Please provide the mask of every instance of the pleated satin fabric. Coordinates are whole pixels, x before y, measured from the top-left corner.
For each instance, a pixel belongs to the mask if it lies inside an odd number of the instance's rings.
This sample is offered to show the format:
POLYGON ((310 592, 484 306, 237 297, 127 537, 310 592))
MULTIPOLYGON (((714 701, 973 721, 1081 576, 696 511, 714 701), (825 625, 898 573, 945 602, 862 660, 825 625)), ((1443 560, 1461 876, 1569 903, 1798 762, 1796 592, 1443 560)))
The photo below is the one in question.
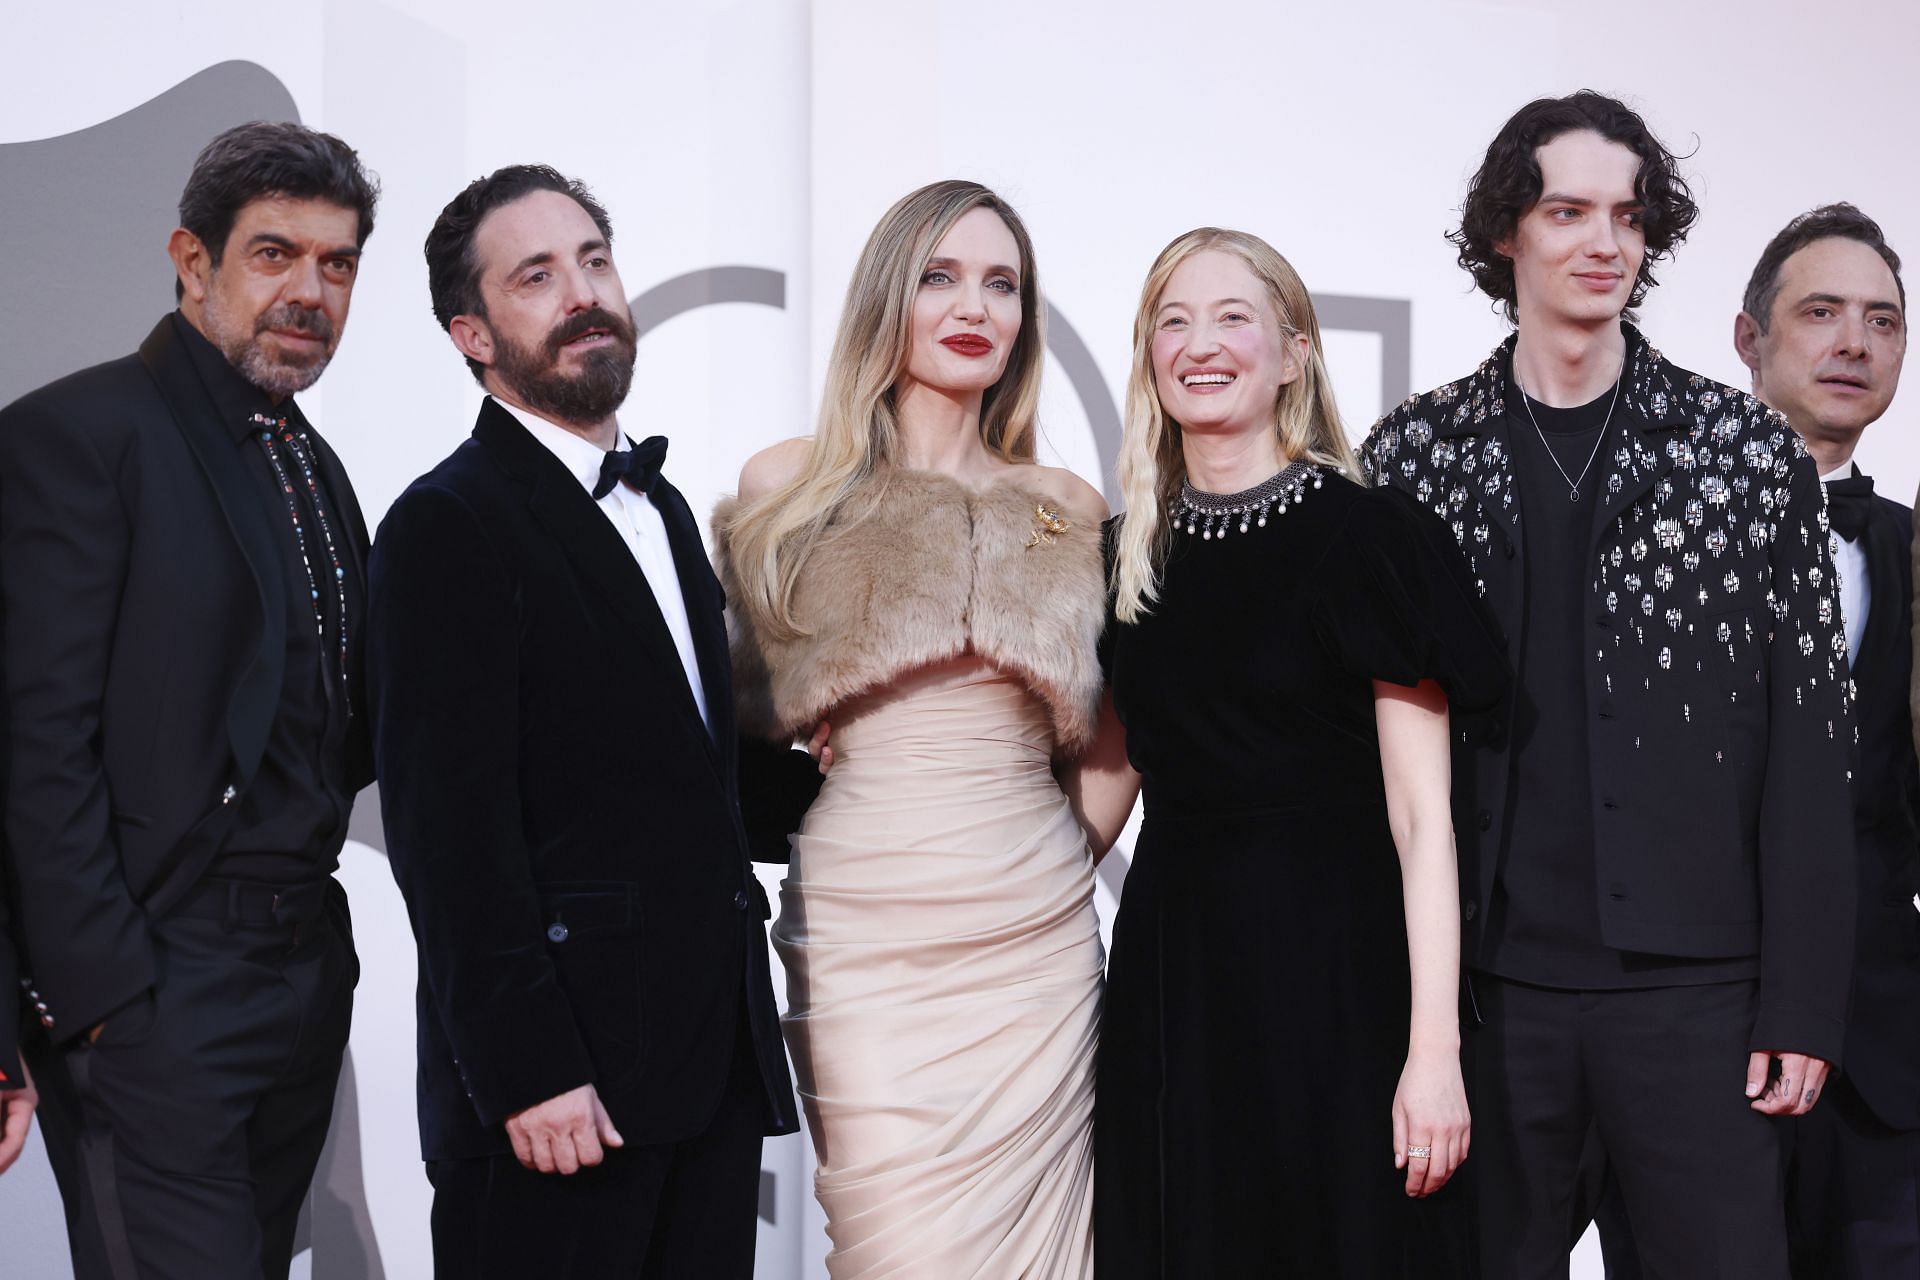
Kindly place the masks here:
POLYGON ((971 655, 920 669, 838 709, 833 719, 834 764, 795 841, 773 939, 788 975, 787 1039, 819 1165, 815 1183, 833 1245, 826 1264, 834 1280, 1091 1277, 1092 1091, 1103 964, 1086 842, 1051 771, 1053 732, 1046 706, 1020 680, 971 655))

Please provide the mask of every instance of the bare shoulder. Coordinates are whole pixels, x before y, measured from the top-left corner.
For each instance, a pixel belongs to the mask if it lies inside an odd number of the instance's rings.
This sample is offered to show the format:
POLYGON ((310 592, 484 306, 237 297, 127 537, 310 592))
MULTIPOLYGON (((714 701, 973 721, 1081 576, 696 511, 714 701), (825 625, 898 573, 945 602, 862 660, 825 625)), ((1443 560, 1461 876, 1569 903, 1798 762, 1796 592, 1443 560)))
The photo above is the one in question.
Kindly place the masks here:
POLYGON ((1044 494, 1065 509, 1065 513, 1084 521, 1097 524, 1106 520, 1110 514, 1108 503, 1100 491, 1076 473, 1067 469, 1035 464, 1034 468, 1036 485, 1044 494))
POLYGON ((738 496, 741 502, 752 502, 786 485, 798 475, 812 446, 811 437, 800 437, 781 441, 752 455, 743 466, 738 485, 738 496))

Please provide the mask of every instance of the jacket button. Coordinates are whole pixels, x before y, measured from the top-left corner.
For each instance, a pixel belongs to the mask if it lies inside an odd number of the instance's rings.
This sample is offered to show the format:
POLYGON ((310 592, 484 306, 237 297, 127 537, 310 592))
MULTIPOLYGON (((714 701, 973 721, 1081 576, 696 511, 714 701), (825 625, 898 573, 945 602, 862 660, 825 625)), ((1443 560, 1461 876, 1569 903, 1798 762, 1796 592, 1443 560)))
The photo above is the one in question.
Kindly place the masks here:
POLYGON ((735 908, 743 911, 747 908, 749 900, 748 895, 744 889, 736 891, 733 901, 735 908))
POLYGON ((546 934, 550 942, 559 943, 566 941, 569 936, 569 929, 564 923, 556 922, 548 927, 546 934))
POLYGON ((1477 903, 1470 901, 1465 904, 1464 911, 1464 919, 1470 922, 1477 916, 1477 903))
POLYGON ((1485 831, 1489 830, 1492 824, 1492 816, 1489 810, 1483 809, 1477 813, 1477 824, 1480 830, 1485 831))

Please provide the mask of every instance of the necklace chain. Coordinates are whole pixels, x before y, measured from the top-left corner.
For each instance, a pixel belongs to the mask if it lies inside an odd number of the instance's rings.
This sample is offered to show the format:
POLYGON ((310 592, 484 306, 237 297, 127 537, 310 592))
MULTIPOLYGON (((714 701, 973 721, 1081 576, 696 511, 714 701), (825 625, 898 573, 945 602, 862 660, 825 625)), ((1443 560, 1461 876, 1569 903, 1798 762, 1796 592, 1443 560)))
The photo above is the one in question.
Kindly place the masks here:
POLYGON ((1302 503, 1308 489, 1321 489, 1324 475, 1320 466, 1298 459, 1272 477, 1248 489, 1230 494, 1215 494, 1195 488, 1190 481, 1183 481, 1180 495, 1169 506, 1169 515, 1174 527, 1192 535, 1197 532, 1204 541, 1223 537, 1235 526, 1242 534, 1255 524, 1264 528, 1270 513, 1285 514, 1290 506, 1302 503))
POLYGON ((1580 495, 1580 487, 1591 469, 1600 449, 1604 443, 1624 380, 1624 365, 1617 379, 1607 413, 1588 459, 1577 478, 1568 474, 1540 427, 1532 407, 1532 400, 1519 380, 1517 368, 1513 372, 1513 381, 1521 393, 1523 405, 1550 460, 1569 486, 1569 502, 1578 502, 1580 495))

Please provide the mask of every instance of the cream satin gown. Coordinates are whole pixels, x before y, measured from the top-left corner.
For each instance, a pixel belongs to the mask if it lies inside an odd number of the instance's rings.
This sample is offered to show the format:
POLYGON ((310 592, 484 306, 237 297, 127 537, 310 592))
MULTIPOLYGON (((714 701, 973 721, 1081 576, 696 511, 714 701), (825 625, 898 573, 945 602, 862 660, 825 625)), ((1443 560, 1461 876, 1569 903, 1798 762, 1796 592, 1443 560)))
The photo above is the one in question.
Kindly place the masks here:
POLYGON ((834 1280, 923 1277, 927 1280, 1091 1278, 1092 1090, 1103 965, 1086 843, 1051 769, 1055 733, 1046 704, 1019 679, 971 653, 910 671, 831 713, 834 764, 794 843, 773 940, 788 976, 787 1038, 819 1164, 816 1187, 833 1245, 826 1264, 834 1280))

